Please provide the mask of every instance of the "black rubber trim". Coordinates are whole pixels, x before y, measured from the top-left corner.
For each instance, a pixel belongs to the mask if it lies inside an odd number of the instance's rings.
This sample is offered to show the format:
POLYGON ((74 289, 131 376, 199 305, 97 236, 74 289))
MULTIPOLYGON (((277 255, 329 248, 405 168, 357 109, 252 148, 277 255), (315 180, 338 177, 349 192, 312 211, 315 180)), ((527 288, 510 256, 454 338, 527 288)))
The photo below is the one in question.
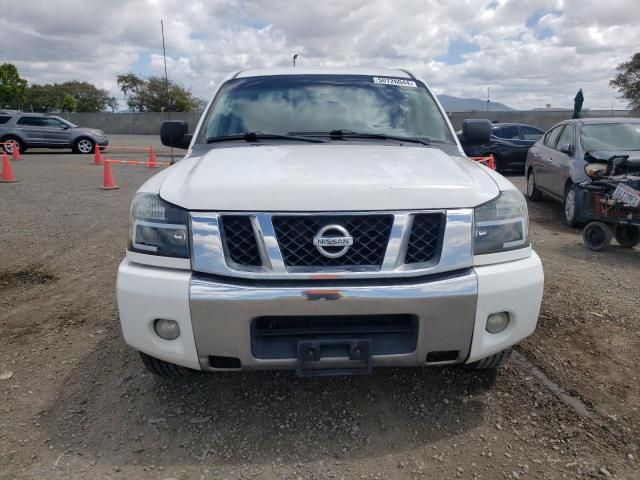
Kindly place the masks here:
POLYGON ((409 71, 405 69, 398 69, 401 71, 407 74, 411 79, 416 80, 416 77, 409 71))
MULTIPOLYGON (((466 268, 453 271, 413 277, 397 277, 393 278, 387 277, 361 279, 357 278, 333 279, 284 279, 286 280, 274 279, 248 279, 209 274, 194 272, 192 276, 193 280, 209 281, 213 282, 239 286, 260 287, 287 287, 310 288, 317 288, 323 285, 338 286, 384 286, 415 285, 434 282, 466 276, 473 273, 473 268, 466 268)), ((324 272, 329 276, 332 272, 324 272)))

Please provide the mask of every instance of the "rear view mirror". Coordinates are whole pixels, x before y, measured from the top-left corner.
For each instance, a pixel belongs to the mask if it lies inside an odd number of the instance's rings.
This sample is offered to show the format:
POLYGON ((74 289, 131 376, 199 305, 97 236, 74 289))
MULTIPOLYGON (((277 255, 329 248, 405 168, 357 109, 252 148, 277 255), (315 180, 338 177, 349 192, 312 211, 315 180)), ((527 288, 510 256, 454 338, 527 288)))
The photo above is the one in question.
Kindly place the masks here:
POLYGON ((188 130, 188 124, 183 121, 166 121, 161 124, 160 134, 162 145, 183 149, 188 149, 193 136, 192 134, 187 134, 188 130))
POLYGON ((567 143, 568 144, 561 145, 560 150, 561 152, 566 154, 568 155, 572 155, 574 152, 573 146, 572 145, 567 143))
POLYGON ((471 146, 482 145, 490 142, 491 138, 491 123, 489 120, 481 119, 468 119, 463 121, 462 134, 459 136, 462 146, 471 146))

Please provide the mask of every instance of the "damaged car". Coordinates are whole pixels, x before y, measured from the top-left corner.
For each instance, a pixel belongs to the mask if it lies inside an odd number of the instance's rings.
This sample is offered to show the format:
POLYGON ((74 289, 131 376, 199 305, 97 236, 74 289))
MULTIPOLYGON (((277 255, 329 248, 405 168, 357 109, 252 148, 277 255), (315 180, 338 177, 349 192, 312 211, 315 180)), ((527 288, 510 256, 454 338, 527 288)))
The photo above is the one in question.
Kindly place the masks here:
POLYGON ((583 231, 583 241, 588 248, 595 251, 607 249, 614 235, 619 245, 624 248, 632 248, 640 243, 640 152, 630 152, 624 155, 616 154, 610 155, 610 151, 587 152, 584 159, 588 162, 585 167, 585 172, 590 178, 581 184, 576 198, 581 206, 584 220, 588 222, 583 231))
POLYGON ((640 119, 630 118, 590 118, 588 119, 572 119, 561 122, 553 127, 528 150, 525 171, 527 183, 527 196, 532 201, 538 201, 544 195, 562 203, 565 222, 572 227, 579 226, 587 220, 580 190, 582 183, 591 180, 584 168, 596 158, 606 162, 613 157, 628 157, 627 162, 633 162, 640 152, 640 119))

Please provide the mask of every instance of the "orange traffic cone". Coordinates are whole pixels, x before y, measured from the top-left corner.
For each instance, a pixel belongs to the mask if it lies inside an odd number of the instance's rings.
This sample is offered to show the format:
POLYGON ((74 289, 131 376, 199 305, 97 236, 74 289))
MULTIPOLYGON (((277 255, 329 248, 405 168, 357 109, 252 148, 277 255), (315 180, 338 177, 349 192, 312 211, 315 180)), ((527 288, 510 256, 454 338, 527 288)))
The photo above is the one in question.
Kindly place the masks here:
POLYGON ((103 161, 104 166, 103 169, 103 184, 100 188, 104 190, 118 189, 119 188, 115 181, 111 168, 111 164, 108 158, 103 161))
POLYGON ((0 182, 6 183, 19 181, 14 176, 9 158, 3 149, 2 155, 2 159, 3 169, 2 175, 0 178, 0 182))
POLYGON ((100 148, 97 146, 95 146, 94 151, 94 160, 93 164, 96 165, 101 165, 103 164, 103 160, 102 160, 100 148))
POLYGON ((153 146, 150 146, 148 164, 148 168, 157 168, 157 163, 156 156, 154 151, 153 146))
POLYGON ((19 143, 15 142, 13 146, 12 155, 14 161, 22 160, 21 159, 19 143))

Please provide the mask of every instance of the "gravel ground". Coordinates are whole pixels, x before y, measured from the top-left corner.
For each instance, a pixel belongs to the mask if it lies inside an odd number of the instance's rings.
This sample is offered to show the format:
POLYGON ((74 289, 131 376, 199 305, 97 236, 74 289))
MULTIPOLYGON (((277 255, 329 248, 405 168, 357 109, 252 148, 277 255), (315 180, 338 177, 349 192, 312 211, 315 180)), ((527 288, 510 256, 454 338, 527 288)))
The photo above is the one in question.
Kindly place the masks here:
MULTIPOLYGON (((92 157, 33 150, 25 153, 23 162, 12 162, 19 183, 0 186, 0 479, 27 478, 275 479, 588 478, 640 478, 638 463, 640 436, 640 337, 640 250, 611 249, 597 254, 583 248, 579 231, 562 226, 560 207, 547 200, 530 206, 532 239, 545 265, 546 282, 543 309, 538 331, 519 346, 517 354, 498 373, 476 373, 454 368, 412 369, 379 369, 370 377, 301 380, 286 372, 203 375, 180 381, 160 380, 146 373, 137 355, 121 341, 114 291, 117 266, 124 253, 129 201, 137 188, 153 172, 142 166, 113 166, 120 190, 100 191, 101 169, 91 165, 92 157)), ((160 162, 169 158, 155 137, 111 136, 112 145, 154 145, 160 162)), ((111 153, 110 158, 144 159, 146 154, 111 153)), ((514 175, 511 179, 523 188, 523 178, 514 175)))

